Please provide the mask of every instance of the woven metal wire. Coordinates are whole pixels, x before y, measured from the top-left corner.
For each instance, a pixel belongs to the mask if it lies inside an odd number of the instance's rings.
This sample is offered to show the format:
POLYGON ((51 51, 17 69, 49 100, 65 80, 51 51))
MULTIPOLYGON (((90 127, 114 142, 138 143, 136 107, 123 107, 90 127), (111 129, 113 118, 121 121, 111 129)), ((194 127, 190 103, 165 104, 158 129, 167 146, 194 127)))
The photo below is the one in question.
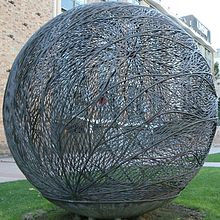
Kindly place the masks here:
POLYGON ((177 24, 166 16, 151 8, 120 3, 102 3, 80 7, 67 12, 53 19, 32 36, 16 58, 6 88, 4 104, 4 124, 9 147, 18 165, 28 179, 45 197, 59 205, 83 215, 105 218, 129 216, 136 215, 155 208, 177 196, 202 166, 211 144, 216 129, 216 95, 209 66, 201 54, 192 38, 177 24))

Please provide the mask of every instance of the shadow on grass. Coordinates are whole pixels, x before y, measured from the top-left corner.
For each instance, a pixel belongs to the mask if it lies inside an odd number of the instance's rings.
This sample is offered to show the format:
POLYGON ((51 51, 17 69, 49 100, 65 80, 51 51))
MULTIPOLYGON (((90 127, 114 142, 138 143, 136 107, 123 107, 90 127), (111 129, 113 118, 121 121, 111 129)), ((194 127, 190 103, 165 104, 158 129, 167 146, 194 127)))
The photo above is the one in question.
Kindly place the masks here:
MULTIPOLYGON (((205 215, 204 213, 200 212, 197 210, 189 208, 187 208, 183 206, 171 203, 163 207, 162 207, 138 217, 127 219, 122 219, 125 220, 200 220, 204 219, 205 215)), ((89 219, 85 217, 80 217, 72 213, 70 213, 58 208, 59 209, 50 210, 46 211, 41 209, 34 212, 25 214, 22 219, 25 220, 85 220, 89 219)))

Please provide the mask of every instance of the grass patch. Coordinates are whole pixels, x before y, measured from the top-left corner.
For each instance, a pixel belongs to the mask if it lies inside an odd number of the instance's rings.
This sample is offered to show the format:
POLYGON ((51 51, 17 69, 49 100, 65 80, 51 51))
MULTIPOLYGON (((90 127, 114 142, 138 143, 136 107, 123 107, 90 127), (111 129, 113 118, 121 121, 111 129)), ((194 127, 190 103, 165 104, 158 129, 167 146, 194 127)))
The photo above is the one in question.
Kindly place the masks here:
POLYGON ((219 220, 220 218, 220 189, 219 185, 220 181, 220 168, 202 168, 198 174, 197 175, 184 190, 181 194, 175 201, 179 204, 186 205, 184 206, 189 207, 201 210, 205 212, 206 216, 205 220, 219 220))
MULTIPOLYGON (((40 193, 36 190, 34 188, 31 184, 24 180, 25 181, 19 181, 7 183, 0 183, 0 220, 18 220, 22 219, 22 216, 27 216, 27 220, 29 215, 34 216, 38 219, 55 220, 75 219, 74 215, 69 213, 58 207, 52 204, 42 197, 40 193), (43 218, 38 218, 40 214, 43 218)), ((220 220, 220 189, 219 185, 220 181, 220 168, 202 168, 198 175, 195 177, 181 194, 174 202, 181 205, 205 212, 206 217, 203 219, 208 220, 220 220)), ((201 219, 199 218, 186 218, 172 217, 174 218, 167 218, 171 220, 194 219, 201 219)), ((165 218, 151 218, 154 219, 166 219, 165 218)), ((166 211, 161 212, 166 214, 166 211)))
POLYGON ((209 154, 206 159, 205 162, 220 162, 220 153, 215 153, 217 154, 209 154))
MULTIPOLYGON (((54 212, 64 212, 63 210, 59 208, 52 204, 41 196, 41 195, 28 181, 24 180, 20 181, 5 183, 1 183, 0 186, 0 219, 3 220, 20 220, 24 214, 31 212, 33 212, 40 209, 48 212, 52 214, 52 216, 54 212)), ((37 216, 40 213, 36 213, 37 216)))

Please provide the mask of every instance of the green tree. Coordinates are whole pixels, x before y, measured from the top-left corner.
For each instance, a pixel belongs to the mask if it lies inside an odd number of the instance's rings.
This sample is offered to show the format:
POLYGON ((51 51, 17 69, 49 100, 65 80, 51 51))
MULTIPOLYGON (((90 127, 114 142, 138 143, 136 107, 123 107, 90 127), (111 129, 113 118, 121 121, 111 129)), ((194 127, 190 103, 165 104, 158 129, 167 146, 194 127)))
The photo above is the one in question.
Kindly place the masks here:
POLYGON ((220 63, 216 62, 214 64, 214 75, 217 76, 219 72, 219 64, 220 63))

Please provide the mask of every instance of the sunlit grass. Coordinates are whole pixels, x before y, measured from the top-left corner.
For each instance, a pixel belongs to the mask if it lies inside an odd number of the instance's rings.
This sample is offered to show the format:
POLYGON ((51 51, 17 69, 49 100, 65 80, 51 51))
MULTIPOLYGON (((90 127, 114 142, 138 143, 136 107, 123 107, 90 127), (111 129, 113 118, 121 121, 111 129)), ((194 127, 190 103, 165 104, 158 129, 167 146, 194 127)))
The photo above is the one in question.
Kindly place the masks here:
MULTIPOLYGON (((30 212, 34 213, 38 210, 44 210, 47 216, 46 220, 47 219, 60 219, 73 219, 73 216, 69 214, 62 209, 52 204, 42 197, 40 193, 27 181, 23 180, 24 181, 19 181, 7 183, 0 183, 0 220, 17 220, 22 219, 22 216, 30 212)), ((174 202, 182 205, 200 210, 206 214, 206 220, 220 220, 220 168, 203 168, 196 177, 195 177, 181 194, 174 202)))
POLYGON ((182 195, 175 200, 178 204, 182 204, 188 207, 194 208, 205 211, 207 220, 219 220, 220 218, 220 168, 202 168, 200 172, 197 175, 190 183, 181 194, 182 195))
POLYGON ((220 153, 215 153, 217 154, 209 154, 206 159, 206 162, 220 162, 220 153))

